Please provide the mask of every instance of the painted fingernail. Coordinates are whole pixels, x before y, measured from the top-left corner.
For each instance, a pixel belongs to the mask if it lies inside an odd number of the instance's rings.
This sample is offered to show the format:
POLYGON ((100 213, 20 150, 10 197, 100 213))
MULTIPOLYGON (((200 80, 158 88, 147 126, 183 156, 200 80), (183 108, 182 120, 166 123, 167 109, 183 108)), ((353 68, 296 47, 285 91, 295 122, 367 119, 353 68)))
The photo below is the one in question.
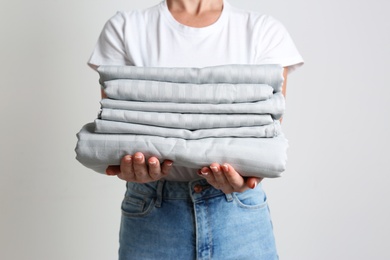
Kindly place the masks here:
POLYGON ((149 160, 149 165, 155 166, 157 163, 155 160, 151 160, 150 162, 149 160))
POLYGON ((169 167, 173 165, 173 162, 171 161, 166 161, 166 165, 169 167))

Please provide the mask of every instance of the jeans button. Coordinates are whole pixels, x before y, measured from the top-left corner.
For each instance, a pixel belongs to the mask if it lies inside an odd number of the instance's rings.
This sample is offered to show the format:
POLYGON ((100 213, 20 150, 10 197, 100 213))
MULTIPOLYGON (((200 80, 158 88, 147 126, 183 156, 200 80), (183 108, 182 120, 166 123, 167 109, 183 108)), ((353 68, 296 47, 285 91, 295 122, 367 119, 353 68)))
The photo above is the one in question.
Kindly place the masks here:
POLYGON ((198 193, 202 192, 203 189, 201 185, 197 184, 196 184, 193 189, 194 189, 195 194, 196 193, 198 193))

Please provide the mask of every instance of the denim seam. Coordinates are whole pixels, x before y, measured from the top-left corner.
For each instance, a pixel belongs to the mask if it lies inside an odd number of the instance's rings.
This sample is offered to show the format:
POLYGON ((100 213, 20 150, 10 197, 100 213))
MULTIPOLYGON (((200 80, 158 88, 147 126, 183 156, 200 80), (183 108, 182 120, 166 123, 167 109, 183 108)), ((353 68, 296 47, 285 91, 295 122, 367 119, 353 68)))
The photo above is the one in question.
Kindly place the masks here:
POLYGON ((207 218, 206 220, 207 226, 207 231, 209 238, 208 245, 209 255, 209 259, 211 260, 212 258, 213 250, 212 252, 213 246, 212 248, 213 240, 213 235, 211 231, 211 228, 209 214, 210 216, 209 209, 209 201, 205 201, 205 203, 207 215, 206 214, 207 218))
POLYGON ((145 202, 145 198, 139 199, 140 198, 136 198, 129 196, 124 196, 123 202, 124 202, 134 205, 139 206, 143 206, 144 208, 145 202))
POLYGON ((155 207, 161 207, 162 203, 162 197, 163 197, 162 195, 164 187, 165 180, 164 182, 164 180, 160 180, 157 185, 156 196, 157 196, 155 202, 155 207))
POLYGON ((199 257, 199 242, 198 240, 199 236, 199 232, 198 219, 197 212, 196 208, 197 206, 194 202, 193 205, 193 212, 195 224, 195 244, 196 248, 195 249, 196 255, 196 259, 200 258, 199 257))

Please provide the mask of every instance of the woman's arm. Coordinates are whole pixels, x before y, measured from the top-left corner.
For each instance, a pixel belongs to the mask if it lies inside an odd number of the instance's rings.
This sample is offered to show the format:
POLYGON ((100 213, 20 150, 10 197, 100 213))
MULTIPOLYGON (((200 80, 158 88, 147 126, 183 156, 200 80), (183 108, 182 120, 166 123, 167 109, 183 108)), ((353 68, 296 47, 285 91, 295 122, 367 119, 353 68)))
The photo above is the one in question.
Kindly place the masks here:
POLYGON ((107 96, 103 89, 101 89, 101 96, 102 100, 103 98, 107 98, 107 96))
POLYGON ((283 71, 283 75, 284 79, 282 89, 282 93, 285 98, 286 96, 286 91, 287 83, 288 67, 285 67, 283 71))
MULTIPOLYGON (((284 79, 282 87, 282 93, 285 99, 286 97, 286 93, 287 81, 288 69, 286 66, 283 71, 283 75, 284 79)), ((282 119, 284 118, 280 118, 280 122, 282 122, 282 119)))

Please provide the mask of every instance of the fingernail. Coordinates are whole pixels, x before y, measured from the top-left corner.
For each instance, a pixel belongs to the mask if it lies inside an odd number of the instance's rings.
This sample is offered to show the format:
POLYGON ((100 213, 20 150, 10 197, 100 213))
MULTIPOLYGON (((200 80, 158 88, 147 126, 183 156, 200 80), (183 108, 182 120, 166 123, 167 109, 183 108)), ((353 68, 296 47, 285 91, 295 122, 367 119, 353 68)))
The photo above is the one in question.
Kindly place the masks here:
POLYGON ((173 162, 171 161, 166 161, 166 165, 170 167, 171 166, 173 165, 173 162))
POLYGON ((143 160, 143 156, 141 155, 136 155, 134 156, 137 161, 140 162, 143 160))
POLYGON ((201 170, 198 170, 197 173, 199 176, 206 177, 208 174, 208 172, 205 172, 201 170))
POLYGON ((127 163, 131 163, 132 159, 131 156, 126 156, 125 159, 126 164, 127 163))
POLYGON ((208 171, 206 171, 202 169, 203 170, 200 170, 201 175, 206 176, 208 175, 208 171))
POLYGON ((154 165, 152 166, 156 165, 157 162, 155 160, 151 160, 150 162, 149 160, 149 165, 154 165))
POLYGON ((213 171, 213 172, 217 173, 218 171, 218 167, 214 166, 210 166, 210 167, 213 171))
POLYGON ((222 165, 224 172, 228 172, 229 170, 229 168, 227 164, 223 164, 225 165, 222 165))
POLYGON ((255 189, 257 185, 257 182, 254 182, 252 189, 255 189))

